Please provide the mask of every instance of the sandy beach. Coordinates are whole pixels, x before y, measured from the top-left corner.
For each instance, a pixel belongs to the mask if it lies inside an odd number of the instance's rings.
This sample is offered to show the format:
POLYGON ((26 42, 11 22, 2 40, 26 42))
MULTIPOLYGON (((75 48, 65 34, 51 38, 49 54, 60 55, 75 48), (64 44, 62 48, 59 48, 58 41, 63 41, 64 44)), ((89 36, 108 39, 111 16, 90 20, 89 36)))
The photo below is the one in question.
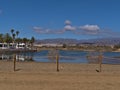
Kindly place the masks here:
POLYGON ((17 62, 16 65, 16 70, 14 73, 13 68, 13 62, 5 61, 0 61, 0 90, 119 90, 120 88, 120 65, 102 65, 102 72, 96 72, 96 70, 99 70, 99 65, 97 64, 75 64, 61 63, 59 66, 60 71, 58 73, 56 70, 56 64, 54 63, 45 63, 27 62, 17 62))

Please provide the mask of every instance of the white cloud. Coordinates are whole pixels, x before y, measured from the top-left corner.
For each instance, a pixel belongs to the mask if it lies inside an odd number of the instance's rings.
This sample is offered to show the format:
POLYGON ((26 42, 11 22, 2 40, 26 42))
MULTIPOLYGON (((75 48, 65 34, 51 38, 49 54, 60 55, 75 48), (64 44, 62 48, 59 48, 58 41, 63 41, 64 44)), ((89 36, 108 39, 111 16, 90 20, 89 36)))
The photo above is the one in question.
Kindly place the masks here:
POLYGON ((82 30, 91 31, 96 31, 100 30, 99 26, 97 25, 86 25, 78 27, 82 30))
POLYGON ((40 34, 47 32, 45 31, 44 30, 44 29, 40 27, 35 26, 34 28, 33 26, 33 30, 37 33, 42 33, 40 34))
POLYGON ((66 25, 64 28, 64 30, 70 30, 71 31, 76 30, 76 28, 71 26, 72 25, 66 25))
POLYGON ((43 34, 61 34, 65 32, 65 30, 61 29, 62 30, 58 30, 48 29, 47 27, 47 29, 39 27, 35 27, 37 26, 33 27, 33 29, 36 33, 43 34))
POLYGON ((75 30, 75 34, 88 35, 98 35, 100 32, 100 27, 97 25, 90 25, 89 24, 82 26, 78 27, 76 31, 75 30))
POLYGON ((71 25, 71 21, 70 20, 66 20, 65 23, 65 25, 71 25))
POLYGON ((64 31, 65 30, 70 30, 71 31, 76 30, 76 27, 74 27, 70 24, 72 24, 70 20, 66 20, 65 23, 64 31))
POLYGON ((41 30, 43 28, 39 27, 36 26, 32 28, 35 30, 41 30))
POLYGON ((71 25, 71 21, 67 20, 65 22, 65 26, 64 27, 60 29, 61 28, 57 29, 44 28, 40 27, 33 27, 33 29, 36 33, 43 34, 62 34, 66 32, 67 31, 71 31, 75 34, 86 35, 98 35, 99 34, 101 30, 99 26, 97 25, 91 25, 87 24, 89 25, 77 26, 73 26, 71 25))

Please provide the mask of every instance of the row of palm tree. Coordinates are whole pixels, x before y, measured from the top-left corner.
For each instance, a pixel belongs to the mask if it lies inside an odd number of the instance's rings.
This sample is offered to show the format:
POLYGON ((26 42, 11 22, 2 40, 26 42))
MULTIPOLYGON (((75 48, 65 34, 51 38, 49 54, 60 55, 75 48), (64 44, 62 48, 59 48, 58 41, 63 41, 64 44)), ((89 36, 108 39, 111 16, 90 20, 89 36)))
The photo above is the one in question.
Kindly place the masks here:
POLYGON ((21 32, 17 31, 15 32, 17 33, 14 33, 14 29, 11 29, 12 36, 13 42, 14 44, 15 38, 16 35, 18 38, 18 34, 21 32))
POLYGON ((30 38, 32 39, 24 38, 19 38, 18 36, 20 32, 18 31, 14 32, 16 31, 13 29, 11 29, 11 35, 8 33, 4 34, 0 34, 0 43, 9 43, 7 44, 14 43, 12 44, 16 43, 20 44, 18 43, 23 43, 27 44, 27 43, 31 44, 32 47, 34 42, 35 42, 35 38, 33 37, 30 38))
POLYGON ((7 34, 0 34, 0 43, 11 43, 12 42, 12 38, 9 33, 5 33, 7 34))

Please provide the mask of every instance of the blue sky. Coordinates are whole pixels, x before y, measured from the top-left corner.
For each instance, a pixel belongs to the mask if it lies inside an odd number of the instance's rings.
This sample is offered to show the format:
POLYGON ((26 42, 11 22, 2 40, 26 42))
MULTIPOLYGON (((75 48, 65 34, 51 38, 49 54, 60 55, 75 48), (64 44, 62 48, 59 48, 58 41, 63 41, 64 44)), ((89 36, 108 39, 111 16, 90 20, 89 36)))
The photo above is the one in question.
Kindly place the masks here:
POLYGON ((25 37, 30 38, 33 36, 37 39, 59 38, 65 38, 84 39, 98 38, 105 37, 119 37, 120 31, 120 0, 0 0, 0 33, 10 33, 11 28, 12 29, 20 31, 19 37, 25 37))

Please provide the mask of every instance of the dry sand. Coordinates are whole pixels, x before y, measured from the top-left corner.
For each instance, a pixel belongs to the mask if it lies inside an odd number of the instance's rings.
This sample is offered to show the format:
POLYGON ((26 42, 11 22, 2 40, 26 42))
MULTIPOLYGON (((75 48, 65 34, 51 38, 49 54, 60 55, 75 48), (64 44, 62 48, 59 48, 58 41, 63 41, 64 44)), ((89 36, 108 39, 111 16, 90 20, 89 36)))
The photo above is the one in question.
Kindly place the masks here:
POLYGON ((26 62, 17 62, 16 69, 15 73, 13 70, 13 62, 4 61, 0 61, 0 90, 120 90, 120 65, 102 65, 102 72, 96 72, 96 69, 99 69, 99 65, 97 64, 73 64, 61 63, 60 66, 60 71, 58 72, 56 72, 56 64, 54 63, 44 63, 26 62))

